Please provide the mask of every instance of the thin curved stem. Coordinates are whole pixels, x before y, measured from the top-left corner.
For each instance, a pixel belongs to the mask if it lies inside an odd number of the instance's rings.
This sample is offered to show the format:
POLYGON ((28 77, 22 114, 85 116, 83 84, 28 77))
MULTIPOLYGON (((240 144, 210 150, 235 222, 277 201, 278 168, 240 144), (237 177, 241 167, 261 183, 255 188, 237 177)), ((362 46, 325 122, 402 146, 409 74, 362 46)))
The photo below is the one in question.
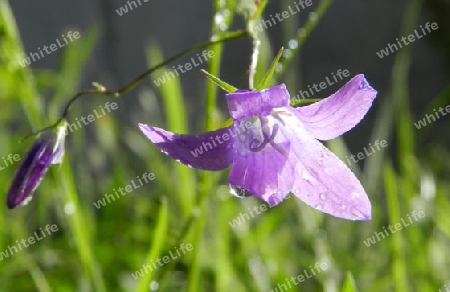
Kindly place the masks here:
POLYGON ((185 50, 177 54, 155 66, 149 69, 140 75, 127 85, 121 88, 116 91, 107 91, 101 86, 97 84, 95 85, 97 89, 93 90, 83 91, 78 93, 69 100, 64 108, 60 117, 56 122, 51 125, 39 130, 32 133, 23 138, 22 141, 38 134, 42 132, 55 127, 63 121, 67 116, 73 103, 81 97, 87 95, 92 95, 90 94, 117 97, 128 91, 134 87, 149 75, 159 69, 176 60, 185 55, 190 53, 212 45, 233 40, 241 37, 250 36, 249 32, 245 31, 238 31, 233 33, 227 34, 227 36, 219 39, 205 42, 185 50))

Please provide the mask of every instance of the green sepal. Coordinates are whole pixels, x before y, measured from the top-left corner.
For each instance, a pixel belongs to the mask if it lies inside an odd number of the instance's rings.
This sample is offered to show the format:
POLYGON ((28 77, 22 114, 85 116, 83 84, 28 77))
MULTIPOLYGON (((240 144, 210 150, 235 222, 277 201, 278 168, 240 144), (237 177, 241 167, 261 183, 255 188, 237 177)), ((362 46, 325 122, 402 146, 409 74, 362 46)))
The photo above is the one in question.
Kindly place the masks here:
POLYGON ((233 93, 237 91, 238 89, 231 85, 221 80, 215 76, 203 69, 199 70, 208 78, 218 86, 228 93, 233 93))
POLYGON ((255 89, 258 91, 263 90, 261 89, 269 88, 271 79, 275 71, 275 69, 282 54, 284 49, 282 46, 281 48, 273 61, 269 69, 266 73, 265 75, 258 86, 255 89))
POLYGON ((219 128, 220 129, 228 127, 232 125, 233 125, 234 122, 232 118, 230 118, 224 122, 219 128))

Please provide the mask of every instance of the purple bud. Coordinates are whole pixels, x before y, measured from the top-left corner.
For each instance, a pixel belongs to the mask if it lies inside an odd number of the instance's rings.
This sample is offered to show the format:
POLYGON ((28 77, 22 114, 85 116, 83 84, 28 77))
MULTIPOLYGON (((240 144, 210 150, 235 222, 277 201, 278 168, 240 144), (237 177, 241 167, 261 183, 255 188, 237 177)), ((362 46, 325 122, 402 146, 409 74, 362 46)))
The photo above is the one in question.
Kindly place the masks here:
POLYGON ((25 204, 30 200, 34 192, 51 164, 61 164, 64 153, 64 146, 66 127, 66 122, 63 126, 59 126, 57 130, 52 129, 44 132, 37 138, 29 151, 22 160, 15 173, 7 195, 7 205, 9 209, 12 209, 25 204))

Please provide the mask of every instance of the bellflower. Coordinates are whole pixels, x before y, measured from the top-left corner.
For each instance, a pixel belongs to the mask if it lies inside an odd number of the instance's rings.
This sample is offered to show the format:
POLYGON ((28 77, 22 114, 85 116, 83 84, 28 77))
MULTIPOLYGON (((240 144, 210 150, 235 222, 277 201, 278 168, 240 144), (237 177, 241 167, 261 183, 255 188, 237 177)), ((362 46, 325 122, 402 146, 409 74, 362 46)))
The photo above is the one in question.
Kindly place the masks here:
POLYGON ((15 173, 7 195, 7 205, 10 210, 19 206, 27 204, 32 197, 34 192, 39 185, 41 181, 51 164, 61 164, 64 154, 64 147, 66 124, 59 126, 57 130, 51 129, 44 132, 36 139, 31 148, 22 160, 18 168, 15 173))
POLYGON ((207 170, 221 170, 233 165, 229 177, 229 183, 233 192, 247 195, 255 195, 272 206, 281 202, 288 194, 292 193, 308 205, 320 211, 337 217, 354 220, 369 220, 371 216, 371 206, 368 197, 359 181, 347 166, 317 140, 329 140, 338 137, 358 124, 370 107, 377 93, 368 83, 363 75, 357 75, 334 94, 320 101, 304 107, 294 108, 289 105, 290 97, 284 84, 260 91, 246 91, 240 90, 226 96, 229 112, 234 122, 232 126, 199 135, 180 135, 158 128, 140 124, 140 128, 147 137, 168 156, 190 167, 207 170))

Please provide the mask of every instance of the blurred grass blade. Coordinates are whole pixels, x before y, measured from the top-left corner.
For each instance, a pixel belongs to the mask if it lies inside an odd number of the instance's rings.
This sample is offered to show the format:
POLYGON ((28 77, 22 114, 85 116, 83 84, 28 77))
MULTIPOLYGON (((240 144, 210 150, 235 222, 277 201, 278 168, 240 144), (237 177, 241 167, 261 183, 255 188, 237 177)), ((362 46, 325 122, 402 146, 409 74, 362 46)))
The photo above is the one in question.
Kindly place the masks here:
MULTIPOLYGON (((404 252, 405 250, 405 246, 404 233, 399 232, 390 239, 393 259, 391 267, 393 276, 394 285, 397 291, 410 291, 409 289, 407 273, 407 266, 404 252)), ((387 196, 388 210, 389 224, 393 226, 398 223, 401 223, 402 218, 401 213, 399 193, 397 186, 397 178, 393 168, 389 163, 386 163, 383 170, 385 191, 387 196)))
POLYGON ((357 290, 354 278, 351 272, 349 271, 347 271, 346 279, 344 285, 341 290, 341 292, 358 292, 358 290, 357 290))
MULTIPOLYGON (((178 133, 185 134, 189 132, 188 128, 187 109, 186 104, 183 98, 183 94, 180 81, 177 77, 160 83, 157 89, 162 97, 163 106, 167 119, 167 125, 169 130, 178 133)), ((196 180, 194 171, 183 165, 177 163, 173 163, 178 179, 177 189, 177 194, 179 194, 180 205, 185 216, 186 217, 190 215, 195 197, 195 190, 196 180)), ((155 45, 149 47, 148 54, 148 61, 150 68, 163 61, 163 56, 161 50, 155 45)), ((159 72, 165 72, 162 76, 165 77, 166 73, 170 71, 168 68, 162 67, 159 72)))
POLYGON ((41 117, 42 109, 39 99, 39 94, 36 88, 35 81, 29 66, 20 66, 18 62, 26 58, 26 57, 13 14, 7 1, 0 1, 0 30, 1 46, 7 48, 2 51, 0 58, 8 69, 9 76, 14 83, 13 87, 17 93, 16 96, 18 96, 30 125, 36 128, 42 127, 46 120, 41 117))
MULTIPOLYGON (((164 247, 164 243, 166 239, 168 230, 169 221, 168 216, 169 212, 168 211, 167 201, 166 197, 161 197, 161 204, 159 209, 159 213, 154 234, 152 238, 152 244, 147 255, 144 265, 152 266, 152 264, 160 255, 164 247)), ((154 277, 154 270, 152 269, 149 271, 146 269, 144 274, 139 280, 136 291, 143 292, 149 291, 150 283, 154 277)))

